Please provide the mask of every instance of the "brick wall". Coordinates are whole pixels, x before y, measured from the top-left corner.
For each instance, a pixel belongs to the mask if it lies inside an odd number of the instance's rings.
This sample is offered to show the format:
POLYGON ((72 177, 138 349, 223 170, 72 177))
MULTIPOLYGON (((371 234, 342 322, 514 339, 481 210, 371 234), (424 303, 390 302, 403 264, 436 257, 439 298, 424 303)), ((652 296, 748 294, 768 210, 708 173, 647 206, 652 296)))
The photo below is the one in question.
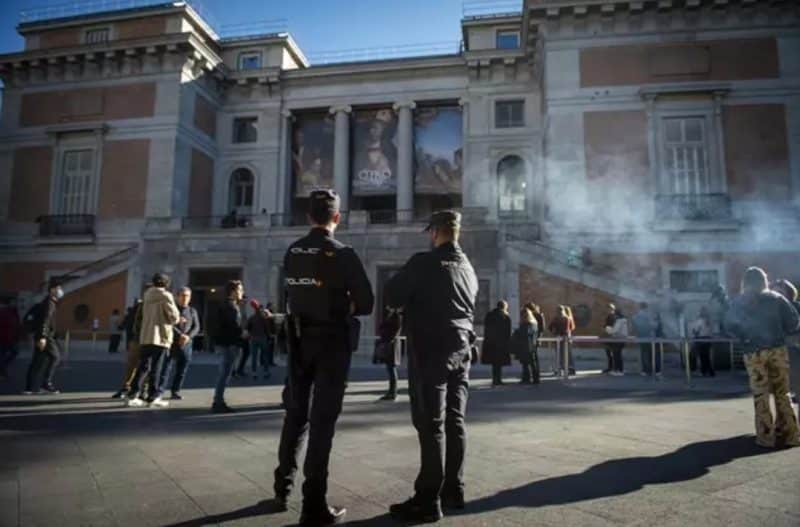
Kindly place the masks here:
POLYGON ((785 108, 783 104, 762 104, 758 105, 724 106, 723 119, 726 165, 728 178, 729 192, 733 198, 759 199, 764 201, 779 200, 787 200, 791 198, 791 181, 785 108))
POLYGON ((586 48, 580 51, 580 75, 582 87, 632 85, 667 82, 748 80, 780 77, 777 43, 774 38, 757 39, 732 39, 728 40, 670 44, 628 45, 586 48))
POLYGON ((84 88, 72 90, 57 90, 24 94, 21 101, 20 126, 42 126, 63 123, 99 120, 108 120, 150 117, 154 115, 156 91, 155 83, 135 83, 125 85, 96 88, 84 88))
POLYGON ((144 216, 146 200, 150 139, 137 139, 135 140, 113 141, 106 141, 103 146, 103 157, 98 216, 102 219, 119 218, 140 218, 144 216))
POLYGON ((14 153, 13 167, 9 208, 9 217, 12 221, 29 222, 33 221, 40 215, 48 214, 49 210, 52 167, 52 148, 48 146, 18 148, 14 153))
POLYGON ((108 319, 114 309, 118 309, 124 317, 127 280, 127 272, 122 272, 68 294, 59 302, 56 320, 58 331, 72 330, 90 331, 93 318, 98 318, 100 322, 100 330, 108 330, 108 319), (89 307, 89 314, 87 319, 81 322, 75 319, 75 310, 81 303, 89 307))
MULTIPOLYGON (((541 306, 548 322, 553 318, 558 305, 569 305, 575 310, 576 306, 585 305, 591 309, 591 317, 587 325, 576 330, 575 335, 602 335, 608 304, 613 302, 628 316, 632 316, 636 310, 636 303, 631 300, 615 297, 605 292, 540 271, 532 267, 520 266, 519 277, 519 296, 521 305, 531 301, 541 306)), ((515 322, 518 318, 515 313, 512 318, 515 322)))
POLYGON ((23 291, 34 291, 38 292, 43 291, 43 284, 47 271, 53 271, 64 272, 83 266, 84 262, 10 262, 6 263, 0 263, 0 291, 16 293, 23 291))
POLYGON ((216 130, 216 110, 213 104, 204 97, 198 94, 195 99, 193 122, 195 127, 210 137, 214 139, 216 130))
POLYGON ((189 187, 189 216, 210 216, 212 212, 212 200, 214 169, 214 160, 199 150, 193 149, 191 159, 191 170, 189 187))

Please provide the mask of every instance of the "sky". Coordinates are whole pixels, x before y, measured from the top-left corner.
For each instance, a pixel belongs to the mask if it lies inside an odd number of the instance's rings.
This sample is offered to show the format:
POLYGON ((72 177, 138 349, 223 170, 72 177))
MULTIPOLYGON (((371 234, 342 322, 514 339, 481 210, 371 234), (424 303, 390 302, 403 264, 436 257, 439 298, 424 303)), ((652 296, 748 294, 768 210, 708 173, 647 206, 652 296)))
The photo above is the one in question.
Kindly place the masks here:
MULTIPOLYGON (((461 38, 460 24, 463 0, 202 0, 219 25, 248 23, 265 20, 287 19, 288 30, 305 53, 417 44, 450 42, 457 43, 461 38)), ((81 0, 0 0, 0 54, 21 50, 23 43, 15 30, 21 9, 85 1, 81 0)))

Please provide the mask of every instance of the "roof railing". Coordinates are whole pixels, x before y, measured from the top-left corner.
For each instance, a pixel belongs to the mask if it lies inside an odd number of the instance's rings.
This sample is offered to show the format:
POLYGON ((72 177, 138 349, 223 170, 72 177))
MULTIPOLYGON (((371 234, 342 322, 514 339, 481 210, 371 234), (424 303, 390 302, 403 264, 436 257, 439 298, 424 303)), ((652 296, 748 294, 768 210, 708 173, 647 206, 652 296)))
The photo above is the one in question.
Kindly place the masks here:
POLYGON ((307 54, 310 63, 314 65, 342 63, 421 57, 443 55, 458 55, 462 50, 462 41, 441 41, 437 42, 378 47, 311 52, 307 54))
POLYGON ((491 18, 515 15, 519 15, 523 9, 523 0, 467 0, 462 3, 462 18, 491 18))
POLYGON ((252 38, 260 36, 274 35, 288 32, 288 20, 285 18, 278 19, 273 19, 257 20, 243 23, 229 24, 224 24, 220 26, 218 32, 221 39, 229 41, 252 38))

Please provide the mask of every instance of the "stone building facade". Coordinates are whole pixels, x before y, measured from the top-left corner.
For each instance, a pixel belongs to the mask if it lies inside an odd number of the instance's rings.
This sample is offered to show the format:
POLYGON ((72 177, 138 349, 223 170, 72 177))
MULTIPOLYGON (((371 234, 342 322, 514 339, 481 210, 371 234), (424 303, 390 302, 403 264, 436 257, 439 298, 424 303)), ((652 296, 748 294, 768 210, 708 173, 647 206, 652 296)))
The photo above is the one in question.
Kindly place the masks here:
MULTIPOLYGON (((462 48, 449 54, 312 65, 288 32, 223 39, 189 4, 179 3, 20 23, 25 50, 0 56, 0 75, 5 83, 0 132, 0 291, 30 303, 50 275, 69 276, 61 326, 82 330, 138 297, 145 279, 158 269, 193 287, 202 314, 212 318, 225 279, 242 277, 251 296, 280 303, 282 255, 290 242, 303 233, 304 195, 316 185, 332 185, 342 196, 346 215, 339 237, 356 248, 380 294, 380 284, 414 252, 427 248, 421 222, 435 208, 452 207, 464 211, 464 244, 481 279, 480 316, 499 298, 509 298, 513 309, 532 299, 549 311, 566 302, 579 313, 579 332, 597 333, 609 300, 627 307, 645 299, 667 310, 676 300, 690 309, 707 299, 710 285, 721 282, 733 290, 745 265, 763 264, 773 275, 799 279, 800 174, 800 16, 796 2, 767 0, 662 0, 658 1, 526 0, 520 12, 464 17, 462 48)), ((376 316, 365 327, 373 332, 376 316)))

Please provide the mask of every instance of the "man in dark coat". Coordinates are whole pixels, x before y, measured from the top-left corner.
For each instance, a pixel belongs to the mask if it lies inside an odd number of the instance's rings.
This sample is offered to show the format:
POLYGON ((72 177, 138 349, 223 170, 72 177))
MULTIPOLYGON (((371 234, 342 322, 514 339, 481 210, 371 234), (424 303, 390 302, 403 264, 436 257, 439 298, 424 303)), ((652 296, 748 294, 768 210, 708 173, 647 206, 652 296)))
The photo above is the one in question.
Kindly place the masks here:
POLYGON ((415 254, 386 285, 385 294, 387 305, 403 309, 405 333, 408 339, 409 387, 413 423, 418 433, 421 451, 421 466, 415 485, 415 494, 410 500, 390 506, 391 515, 400 520, 414 522, 435 522, 442 518, 442 506, 459 509, 464 507, 464 489, 463 474, 466 439, 465 417, 468 392, 468 376, 472 346, 475 340, 473 320, 478 291, 478 281, 471 263, 459 246, 460 214, 453 211, 441 211, 433 214, 428 229, 434 249, 428 252, 415 254))
POLYGON ((31 309, 25 318, 33 329, 34 350, 32 359, 26 378, 26 387, 22 394, 31 394, 36 392, 38 377, 43 373, 43 380, 40 391, 44 393, 56 394, 60 391, 54 386, 54 375, 60 360, 60 348, 56 340, 55 327, 55 319, 57 303, 63 298, 64 292, 58 279, 51 279, 49 283, 48 294, 38 305, 31 309))
POLYGON ((511 365, 509 348, 512 329, 512 323, 508 311, 508 303, 504 300, 500 300, 495 308, 486 315, 484 322, 484 339, 482 349, 481 363, 492 365, 492 386, 502 385, 502 367, 511 365))

